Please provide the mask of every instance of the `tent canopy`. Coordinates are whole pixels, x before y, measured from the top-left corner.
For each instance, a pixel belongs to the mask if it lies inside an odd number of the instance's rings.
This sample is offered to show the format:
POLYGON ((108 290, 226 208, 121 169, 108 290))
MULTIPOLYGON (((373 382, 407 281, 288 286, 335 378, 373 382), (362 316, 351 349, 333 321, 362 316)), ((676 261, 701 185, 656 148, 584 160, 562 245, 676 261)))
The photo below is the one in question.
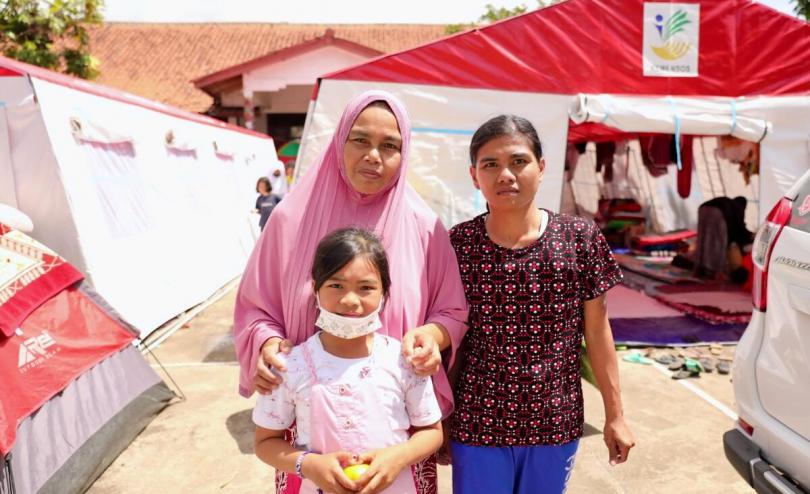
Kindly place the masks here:
POLYGON ((621 0, 568 0, 557 4, 395 54, 385 55, 363 64, 327 75, 325 79, 391 82, 559 94, 594 93, 661 95, 739 96, 810 94, 810 25, 750 0, 704 0, 682 4, 700 4, 699 77, 642 77, 642 58, 644 2, 621 0))

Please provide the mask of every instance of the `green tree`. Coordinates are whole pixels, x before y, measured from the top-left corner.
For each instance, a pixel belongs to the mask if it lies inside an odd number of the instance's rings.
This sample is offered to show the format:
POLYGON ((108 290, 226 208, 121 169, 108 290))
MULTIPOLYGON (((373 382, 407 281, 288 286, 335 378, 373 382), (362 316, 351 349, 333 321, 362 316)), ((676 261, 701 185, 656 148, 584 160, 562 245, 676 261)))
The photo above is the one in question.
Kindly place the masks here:
POLYGON ((504 7, 497 8, 491 4, 486 4, 486 12, 478 18, 479 23, 490 23, 525 13, 528 7, 524 4, 517 6, 512 9, 508 9, 504 7))
POLYGON ((90 79, 98 75, 98 61, 89 54, 89 36, 87 26, 101 23, 102 19, 100 11, 104 0, 0 0, 0 50, 5 56, 50 69, 62 71, 86 79, 90 79))
POLYGON ((802 17, 806 20, 810 21, 810 0, 792 0, 794 11, 796 15, 802 17))
MULTIPOLYGON (((454 24, 446 26, 445 30, 446 34, 453 34, 484 24, 489 24, 504 19, 522 14, 529 10, 526 4, 519 5, 511 9, 503 7, 496 7, 491 4, 487 4, 485 13, 480 16, 477 23, 465 24, 454 24)), ((543 8, 555 3, 560 0, 537 0, 538 8, 543 8)))

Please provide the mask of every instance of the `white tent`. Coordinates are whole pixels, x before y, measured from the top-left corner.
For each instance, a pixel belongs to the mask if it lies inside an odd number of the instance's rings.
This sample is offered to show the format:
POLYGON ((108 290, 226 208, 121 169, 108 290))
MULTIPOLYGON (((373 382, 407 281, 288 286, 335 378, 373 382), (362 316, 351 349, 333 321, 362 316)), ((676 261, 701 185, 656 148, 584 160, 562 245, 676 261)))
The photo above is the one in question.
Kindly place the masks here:
MULTIPOLYGON (((706 136, 732 135, 761 144, 760 171, 750 185, 711 187, 707 183, 731 169, 711 152, 696 154, 696 176, 691 196, 684 200, 677 196, 675 166, 664 177, 640 177, 645 189, 636 191, 642 204, 658 212, 652 223, 659 231, 695 226, 697 204, 716 195, 745 195, 755 207, 749 208, 751 228, 764 218, 781 195, 810 165, 810 71, 810 25, 749 0, 703 0, 686 4, 619 0, 566 0, 555 5, 402 52, 387 55, 323 77, 309 112, 296 172, 300 175, 324 147, 347 101, 358 92, 373 88, 389 90, 403 100, 412 116, 413 132, 409 181, 449 226, 484 211, 484 202, 469 180, 467 148, 474 130, 487 119, 506 112, 529 118, 542 138, 547 168, 538 196, 540 206, 559 211, 565 199, 564 161, 567 144, 581 140, 632 138, 637 134, 661 133, 706 136), (678 14, 688 21, 673 37, 681 48, 671 52, 656 43, 661 20, 678 14)), ((605 184, 592 175, 579 177, 580 194, 590 186, 605 196, 605 184)), ((627 175, 641 167, 637 144, 628 153, 627 175)), ((716 139, 703 137, 697 144, 702 151, 716 139)))
POLYGON ((270 137, 124 93, 0 57, 0 202, 25 212, 34 223, 33 235, 56 250, 86 275, 87 280, 117 313, 145 335, 189 307, 198 304, 241 273, 258 233, 257 218, 250 212, 255 202, 255 181, 278 162, 270 137))

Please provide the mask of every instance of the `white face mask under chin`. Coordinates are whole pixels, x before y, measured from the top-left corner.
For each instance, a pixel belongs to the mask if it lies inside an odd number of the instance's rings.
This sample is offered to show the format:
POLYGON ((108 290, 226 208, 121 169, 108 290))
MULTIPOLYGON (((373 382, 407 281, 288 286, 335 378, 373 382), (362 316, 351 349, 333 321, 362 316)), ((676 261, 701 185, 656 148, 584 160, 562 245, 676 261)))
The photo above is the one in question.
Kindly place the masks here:
POLYGON ((315 324, 324 331, 339 338, 351 339, 367 335, 380 329, 382 325, 379 315, 383 305, 382 299, 379 305, 374 311, 363 317, 348 317, 339 315, 326 310, 322 307, 316 293, 316 299, 319 310, 319 314, 315 324))

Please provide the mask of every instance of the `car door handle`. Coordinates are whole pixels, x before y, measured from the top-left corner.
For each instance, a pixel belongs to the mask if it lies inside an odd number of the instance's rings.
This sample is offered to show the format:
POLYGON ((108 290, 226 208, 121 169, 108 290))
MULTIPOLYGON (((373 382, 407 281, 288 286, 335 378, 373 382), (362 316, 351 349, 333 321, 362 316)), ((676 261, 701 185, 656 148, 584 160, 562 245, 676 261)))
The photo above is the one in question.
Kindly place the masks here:
POLYGON ((810 289, 805 288, 793 285, 788 285, 788 296, 790 304, 793 308, 806 314, 810 314, 810 289))

